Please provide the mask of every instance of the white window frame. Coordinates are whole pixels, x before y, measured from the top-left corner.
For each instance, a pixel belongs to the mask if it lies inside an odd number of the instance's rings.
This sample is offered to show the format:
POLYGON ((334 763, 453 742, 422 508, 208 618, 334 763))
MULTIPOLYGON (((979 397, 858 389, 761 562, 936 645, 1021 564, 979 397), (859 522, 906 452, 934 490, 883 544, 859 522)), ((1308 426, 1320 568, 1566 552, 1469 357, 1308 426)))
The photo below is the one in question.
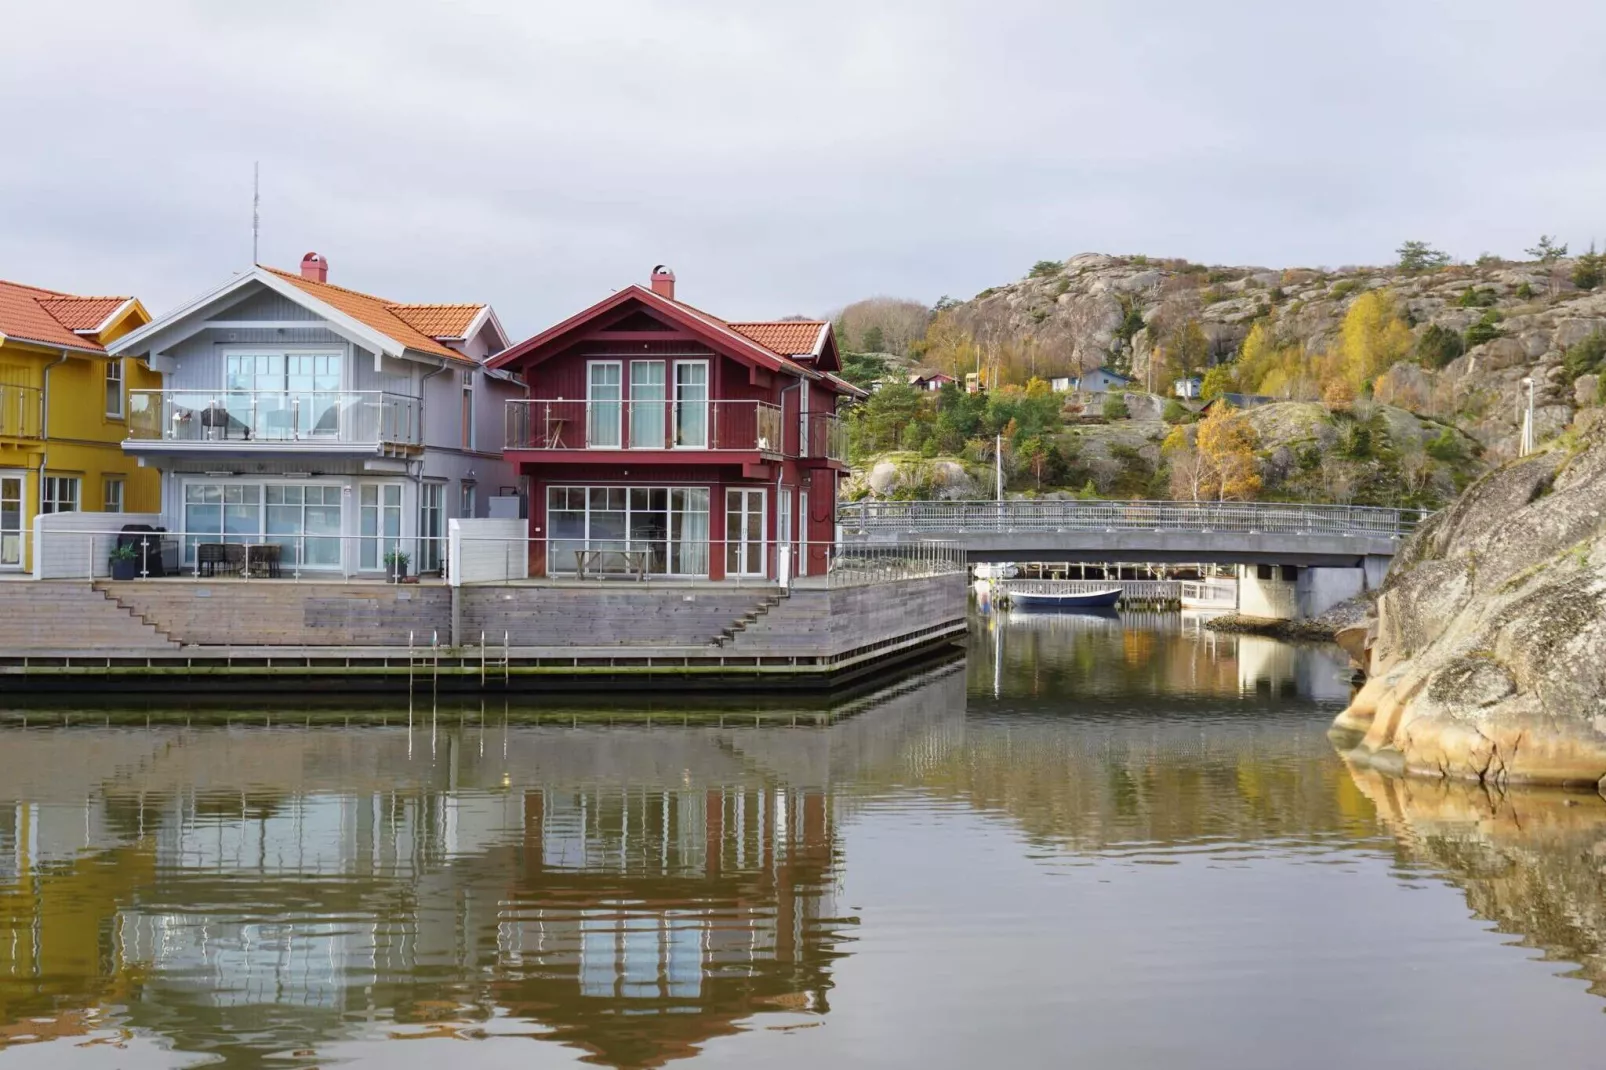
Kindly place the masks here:
POLYGON ((102 479, 102 511, 106 513, 125 513, 126 493, 126 484, 125 477, 121 475, 105 475, 102 479), (115 494, 111 493, 115 487, 115 494))
POLYGON ((630 411, 628 423, 632 431, 630 449, 664 450, 671 428, 670 397, 671 387, 668 381, 670 369, 667 361, 660 359, 634 359, 630 362, 627 385, 630 411), (660 399, 639 399, 643 405, 658 405, 661 411, 661 438, 659 442, 646 445, 638 445, 635 433, 635 406, 639 400, 635 397, 635 368, 645 365, 653 365, 660 369, 664 380, 657 384, 662 389, 663 395, 660 399))
POLYGON ((587 449, 609 449, 616 450, 622 447, 624 400, 626 390, 623 361, 616 359, 588 360, 586 364, 586 425, 585 429, 587 449), (618 373, 617 390, 619 395, 614 399, 596 399, 593 395, 595 383, 593 377, 595 368, 612 366, 618 373), (598 425, 593 414, 594 406, 600 404, 611 404, 615 407, 611 443, 599 443, 594 441, 598 425))
POLYGON ((114 357, 107 362, 105 370, 105 380, 106 418, 120 420, 125 419, 126 407, 126 392, 125 371, 123 358, 114 357), (115 383, 115 395, 112 389, 115 383), (112 404, 115 396, 115 408, 112 404))
MULTIPOLYGON (((254 488, 257 523, 255 532, 235 535, 217 532, 219 540, 232 543, 258 544, 286 537, 268 534, 268 487, 340 487, 341 532, 337 535, 307 535, 303 529, 301 539, 340 540, 342 564, 334 565, 309 565, 304 562, 284 564, 287 570, 305 571, 328 575, 344 573, 347 567, 345 550, 349 499, 344 492, 345 484, 339 480, 325 478, 291 479, 282 477, 256 478, 194 476, 182 479, 178 491, 178 518, 183 537, 180 553, 182 567, 192 567, 195 562, 194 544, 187 511, 189 489, 194 486, 230 487, 235 486, 254 488)), ((306 506, 303 502, 303 525, 306 506)))
POLYGON ((41 513, 46 514, 82 511, 82 478, 77 476, 56 476, 46 475, 44 479, 41 496, 41 513), (62 495, 62 489, 71 487, 70 499, 62 495), (65 503, 69 503, 68 509, 60 507, 65 503))
POLYGON ((714 403, 712 396, 712 373, 711 362, 707 359, 674 360, 669 386, 672 448, 682 450, 709 450, 713 439, 714 403), (688 366, 700 366, 704 369, 703 380, 703 416, 702 439, 700 443, 680 444, 679 407, 681 403, 679 369, 688 366))
MULTIPOLYGON (((630 518, 635 511, 631 504, 631 491, 669 491, 669 505, 666 515, 670 524, 665 534, 669 550, 667 561, 674 561, 674 545, 677 533, 676 518, 702 515, 705 529, 702 544, 706 552, 703 557, 703 570, 694 572, 650 572, 651 576, 677 578, 707 578, 715 545, 706 529, 711 525, 716 496, 714 488, 706 484, 674 484, 565 483, 548 485, 545 489, 545 507, 548 518, 548 538, 553 541, 578 542, 589 548, 593 540, 591 528, 591 491, 596 490, 625 490, 626 542, 630 543, 630 518), (567 536, 555 540, 551 535, 551 515, 555 510, 553 504, 554 494, 581 491, 586 503, 583 509, 571 510, 563 506, 560 511, 583 513, 582 534, 578 537, 567 536), (689 509, 676 511, 673 498, 676 492, 700 492, 707 496, 707 512, 699 514, 689 509)), ((549 556, 548 575, 574 575, 574 562, 557 560, 549 556)), ((600 537, 596 541, 612 541, 600 537)))
POLYGON ((378 572, 387 570, 384 561, 387 539, 393 543, 391 548, 405 550, 405 485, 397 481, 365 481, 359 483, 357 493, 357 521, 358 544, 357 569, 363 572, 378 572), (375 515, 375 534, 370 536, 363 532, 364 513, 371 510, 375 515), (394 514, 397 531, 393 537, 384 533, 384 522, 387 514, 394 514), (396 505, 388 506, 384 500, 387 487, 396 489, 396 505), (370 488, 374 490, 375 503, 370 507, 363 500, 364 492, 370 488), (364 553, 372 549, 374 564, 369 565, 364 562, 364 553))
POLYGON ((725 488, 724 513, 726 524, 724 539, 724 547, 727 576, 752 577, 763 577, 767 575, 767 538, 769 526, 768 510, 769 498, 767 487, 736 486, 725 488), (744 494, 742 515, 746 517, 757 516, 759 550, 756 564, 749 559, 748 544, 754 541, 753 536, 744 530, 737 544, 737 568, 731 568, 732 534, 729 529, 730 499, 733 494, 744 494), (747 508, 748 496, 757 494, 758 504, 756 512, 747 508))
POLYGON ((463 448, 467 451, 472 452, 476 451, 477 433, 474 382, 475 372, 471 370, 464 370, 461 375, 461 408, 463 422, 462 435, 463 448))

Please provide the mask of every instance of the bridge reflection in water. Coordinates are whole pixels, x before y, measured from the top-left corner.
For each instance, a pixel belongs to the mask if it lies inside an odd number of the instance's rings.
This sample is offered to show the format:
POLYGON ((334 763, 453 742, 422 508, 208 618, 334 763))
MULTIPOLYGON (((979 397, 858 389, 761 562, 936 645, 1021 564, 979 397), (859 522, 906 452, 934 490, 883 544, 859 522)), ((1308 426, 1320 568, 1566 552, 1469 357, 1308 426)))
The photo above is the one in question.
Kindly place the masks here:
POLYGON ((210 1057, 230 1066, 417 1065, 449 1058, 653 1068, 693 1056, 718 1037, 722 1059, 802 1066, 865 1061, 866 1043, 942 1069, 976 1065, 975 1034, 1022 1065, 1052 1065, 1069 1050, 1128 1051, 1137 1012, 1165 1051, 1209 1051, 1219 1065, 1309 1065, 1309 1036, 1340 1016, 1332 1044, 1386 1045, 1402 1065, 1433 1065, 1446 1036, 1518 1037, 1518 1044, 1592 1043, 1587 1024, 1563 1037, 1560 1016, 1491 1020, 1465 1013, 1475 992, 1559 1002, 1567 986, 1521 970, 1520 952, 1498 957, 1456 894, 1399 892, 1447 882, 1481 915, 1606 989, 1606 803, 1588 796, 1490 795, 1475 788, 1388 780, 1345 766, 1323 732, 1346 687, 1339 655, 1200 632, 1180 617, 1040 618, 1003 614, 974 628, 969 668, 939 671, 855 703, 853 718, 830 725, 745 727, 597 727, 486 722, 370 728, 90 726, 0 729, 0 1051, 37 1043, 40 1062, 116 1044, 105 1065, 167 1068, 210 1057))

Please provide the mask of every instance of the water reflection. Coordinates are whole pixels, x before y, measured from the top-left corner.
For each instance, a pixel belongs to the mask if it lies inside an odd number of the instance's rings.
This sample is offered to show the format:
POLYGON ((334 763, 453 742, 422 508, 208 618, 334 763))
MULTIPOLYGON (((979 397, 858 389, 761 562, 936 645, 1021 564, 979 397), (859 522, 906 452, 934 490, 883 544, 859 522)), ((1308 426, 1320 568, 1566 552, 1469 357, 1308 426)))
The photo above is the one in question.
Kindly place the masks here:
POLYGON ((109 1051, 112 1066, 422 1064, 442 1058, 440 1043, 475 1040, 474 1061, 650 1067, 698 1057, 782 1067, 881 1061, 958 1070, 1008 1051, 1014 1064, 1344 1066, 1386 1049, 1400 1065, 1495 1064, 1538 1050, 1565 1064, 1599 1047, 1599 1006, 1580 1024, 1554 976, 1524 973, 1522 955, 1489 938, 1463 905, 1606 989, 1606 802, 1590 797, 1487 795, 1468 787, 1392 781, 1344 766, 1324 732, 1348 685, 1343 655, 1212 634, 1179 617, 1028 618, 1002 614, 974 629, 968 664, 821 707, 770 700, 756 725, 734 700, 701 725, 688 708, 627 703, 431 716, 358 727, 254 716, 231 726, 90 723, 84 710, 0 729, 0 1060, 30 1050, 52 1062, 109 1051), (1512 1013, 1479 1013, 1480 997, 1512 1013))
POLYGON ((335 1038, 537 1035, 568 1045, 609 1066, 649 1068, 688 1054, 755 1015, 821 1016, 830 1010, 831 966, 854 923, 835 903, 840 844, 832 783, 945 736, 962 711, 960 677, 953 671, 886 695, 852 720, 824 729, 438 727, 433 749, 410 737, 427 729, 105 728, 11 730, 0 756, 0 1046, 76 1035, 114 1042, 149 1032, 181 1051, 226 1057, 232 1065, 317 1051, 335 1038))

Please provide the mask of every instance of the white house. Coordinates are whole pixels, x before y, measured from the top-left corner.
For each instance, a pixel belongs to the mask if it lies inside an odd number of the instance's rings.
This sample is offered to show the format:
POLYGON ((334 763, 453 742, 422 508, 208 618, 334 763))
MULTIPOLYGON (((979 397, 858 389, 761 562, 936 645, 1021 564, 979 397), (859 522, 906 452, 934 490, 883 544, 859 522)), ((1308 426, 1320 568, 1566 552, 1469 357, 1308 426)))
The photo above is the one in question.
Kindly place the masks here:
POLYGON ((1173 387, 1175 395, 1179 398, 1190 400, 1197 399, 1200 395, 1203 381, 1198 377, 1186 377, 1174 380, 1173 387))
POLYGON ((131 392, 126 453, 162 472, 163 519, 169 531, 183 531, 182 564, 194 564, 201 543, 277 543, 282 567, 341 576, 385 573, 387 556, 404 553, 411 572, 432 572, 442 568, 447 519, 485 516, 488 497, 516 492, 515 469, 501 458, 503 404, 523 392, 516 376, 486 369, 484 361, 510 344, 493 310, 486 304, 416 304, 390 301, 328 283, 328 261, 309 252, 296 274, 259 265, 115 342, 110 352, 143 360, 164 376, 164 389, 131 392))

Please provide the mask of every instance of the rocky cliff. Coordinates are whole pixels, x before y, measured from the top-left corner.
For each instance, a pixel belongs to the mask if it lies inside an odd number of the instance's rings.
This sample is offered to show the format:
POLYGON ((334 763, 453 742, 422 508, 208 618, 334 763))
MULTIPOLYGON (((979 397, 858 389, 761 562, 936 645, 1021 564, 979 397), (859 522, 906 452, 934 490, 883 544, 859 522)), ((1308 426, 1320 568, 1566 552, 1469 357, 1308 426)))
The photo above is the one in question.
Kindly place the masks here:
MULTIPOLYGON (((1407 274, 1394 268, 1278 269, 1194 265, 1185 261, 1085 253, 1017 282, 987 290, 951 309, 956 322, 985 344, 1029 345, 1041 374, 1067 374, 1070 367, 1113 363, 1146 383, 1152 357, 1186 324, 1197 324, 1206 362, 1230 361, 1257 320, 1266 322, 1280 343, 1298 343, 1317 354, 1332 344, 1351 305, 1368 290, 1386 289, 1396 296, 1418 340, 1432 327, 1470 342, 1463 353, 1441 367, 1401 364, 1378 383, 1378 398, 1453 422, 1475 437, 1496 461, 1517 455, 1526 376, 1535 378, 1536 425, 1541 442, 1558 434, 1584 409, 1597 407, 1597 378, 1590 374, 1577 381, 1562 366, 1568 348, 1606 328, 1606 289, 1580 290, 1570 281, 1571 260, 1548 264, 1491 262, 1407 274), (1468 330, 1487 318, 1487 329, 1468 335, 1468 330)), ((1153 388, 1166 394, 1170 384, 1156 381, 1153 388)))
POLYGON ((1606 774, 1606 428, 1599 427, 1485 475, 1417 534, 1396 561, 1378 600, 1378 622, 1368 681, 1337 726, 1365 732, 1353 756, 1374 765, 1425 775, 1474 779, 1497 785, 1522 782, 1598 786, 1606 774))

